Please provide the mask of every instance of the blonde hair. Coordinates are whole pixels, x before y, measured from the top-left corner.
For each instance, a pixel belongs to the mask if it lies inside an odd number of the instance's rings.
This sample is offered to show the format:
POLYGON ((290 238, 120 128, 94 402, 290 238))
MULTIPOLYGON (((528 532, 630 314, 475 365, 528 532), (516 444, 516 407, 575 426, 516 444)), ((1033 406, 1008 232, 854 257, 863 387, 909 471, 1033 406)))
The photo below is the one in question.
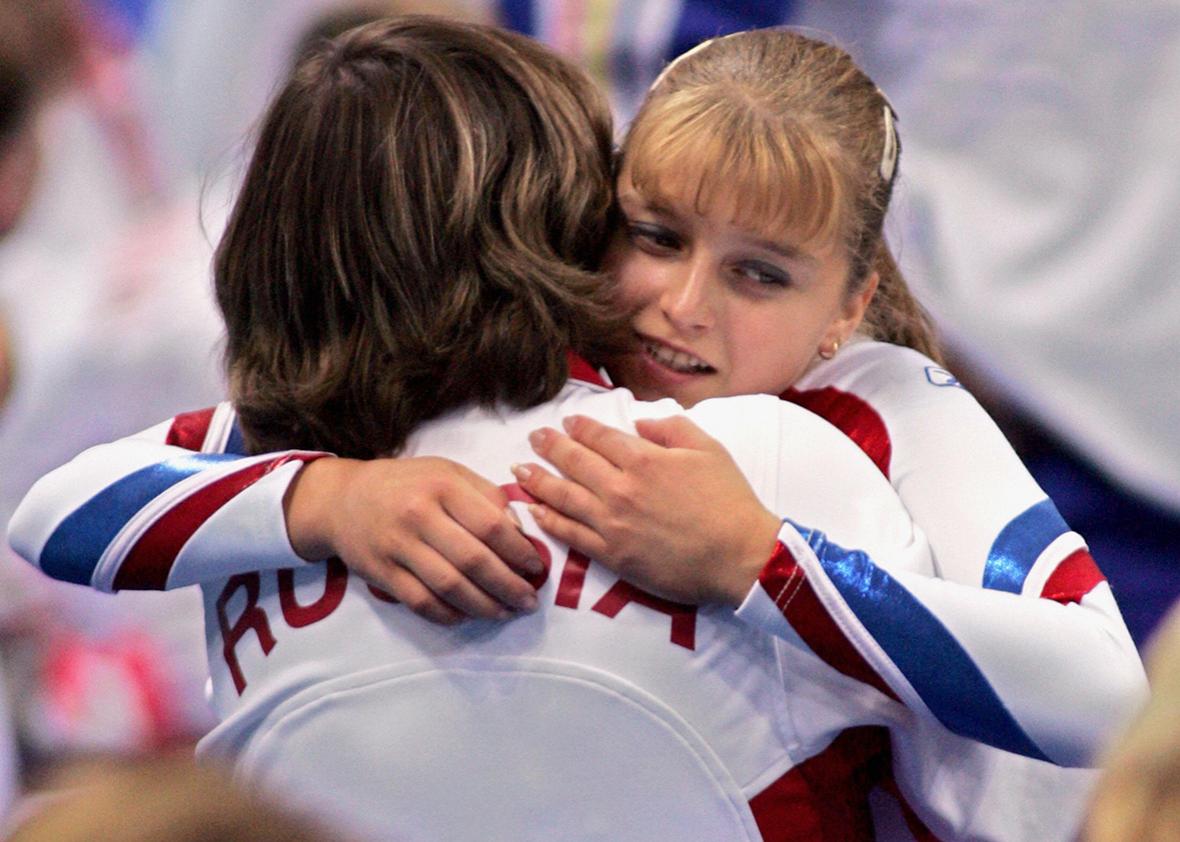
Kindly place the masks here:
POLYGON ((739 197, 734 222, 760 230, 786 231, 806 242, 839 239, 849 259, 848 294, 857 293, 874 270, 881 280, 861 329, 873 338, 912 347, 937 360, 941 356, 929 317, 910 292, 881 233, 893 186, 899 149, 891 106, 873 82, 841 48, 782 28, 746 31, 709 41, 674 61, 658 79, 624 139, 622 158, 635 185, 644 193, 691 195, 699 211, 721 197, 739 197))
POLYGON ((1104 771, 1094 792, 1082 838, 1088 842, 1138 842, 1142 840, 1172 840, 1180 838, 1180 718, 1176 715, 1180 707, 1180 602, 1176 602, 1158 627, 1147 647, 1145 663, 1152 696, 1122 734, 1109 745, 1097 766, 1104 771))
POLYGON ((190 756, 175 754, 136 760, 103 760, 94 765, 63 769, 55 774, 42 794, 25 808, 23 821, 19 820, 5 842, 86 842, 97 839, 107 842, 343 842, 343 836, 268 796, 234 780, 228 770, 205 763, 197 764, 190 756))

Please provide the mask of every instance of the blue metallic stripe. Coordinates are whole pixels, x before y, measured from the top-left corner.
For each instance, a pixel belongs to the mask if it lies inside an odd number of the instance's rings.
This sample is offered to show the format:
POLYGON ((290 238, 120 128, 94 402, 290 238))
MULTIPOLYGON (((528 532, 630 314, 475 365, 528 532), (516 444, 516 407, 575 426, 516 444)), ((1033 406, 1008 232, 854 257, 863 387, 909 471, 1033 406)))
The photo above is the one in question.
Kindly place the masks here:
POLYGON ((235 418, 225 447, 223 451, 225 454, 248 455, 248 453, 239 422, 235 414, 235 418))
POLYGON ((1070 529, 1049 498, 1041 502, 1032 506, 1007 524, 997 537, 989 551, 984 571, 982 584, 984 588, 1020 593, 1027 577, 1036 560, 1051 543, 1070 529))
POLYGON ((897 581, 861 551, 848 551, 828 541, 824 533, 794 524, 818 557, 823 569, 853 613, 907 679, 933 713, 950 731, 1006 750, 1044 760, 1048 759, 1018 724, 973 660, 947 628, 897 581))
POLYGON ((40 554, 40 567, 49 575, 59 580, 88 585, 102 553, 127 522, 152 499, 188 477, 214 465, 241 458, 233 455, 211 454, 194 454, 147 466, 108 486, 75 510, 55 529, 40 554))

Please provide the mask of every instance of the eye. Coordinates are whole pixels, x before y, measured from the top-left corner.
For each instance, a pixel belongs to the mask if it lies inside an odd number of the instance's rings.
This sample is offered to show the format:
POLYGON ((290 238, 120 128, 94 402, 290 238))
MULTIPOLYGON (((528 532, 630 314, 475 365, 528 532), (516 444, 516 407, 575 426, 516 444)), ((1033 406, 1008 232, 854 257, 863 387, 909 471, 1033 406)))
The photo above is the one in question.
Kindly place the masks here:
POLYGON ((771 264, 760 261, 748 261, 737 264, 734 272, 744 281, 765 287, 787 287, 791 285, 792 281, 790 274, 784 270, 771 264))
POLYGON ((664 226, 654 223, 627 220, 625 227, 627 238, 644 250, 657 254, 670 252, 678 250, 682 245, 682 239, 677 233, 664 226))

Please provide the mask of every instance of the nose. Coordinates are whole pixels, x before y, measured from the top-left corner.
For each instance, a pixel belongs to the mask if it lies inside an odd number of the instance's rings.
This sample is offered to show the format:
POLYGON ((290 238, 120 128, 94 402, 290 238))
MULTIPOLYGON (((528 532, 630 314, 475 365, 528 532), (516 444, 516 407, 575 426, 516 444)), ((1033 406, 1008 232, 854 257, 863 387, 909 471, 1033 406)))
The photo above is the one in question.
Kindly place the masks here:
POLYGON ((663 314, 677 329, 687 333, 700 332, 712 326, 715 317, 709 282, 710 272, 707 260, 694 255, 682 262, 661 295, 660 304, 663 314))

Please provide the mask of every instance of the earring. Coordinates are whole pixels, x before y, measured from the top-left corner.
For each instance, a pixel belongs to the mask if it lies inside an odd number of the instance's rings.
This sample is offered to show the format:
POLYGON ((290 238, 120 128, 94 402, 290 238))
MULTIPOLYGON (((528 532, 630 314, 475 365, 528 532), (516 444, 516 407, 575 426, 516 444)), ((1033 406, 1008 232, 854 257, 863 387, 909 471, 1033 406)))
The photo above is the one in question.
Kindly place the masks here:
POLYGON ((820 346, 818 353, 821 358, 825 360, 831 360, 836 354, 841 344, 840 339, 836 339, 831 342, 829 346, 820 346))

